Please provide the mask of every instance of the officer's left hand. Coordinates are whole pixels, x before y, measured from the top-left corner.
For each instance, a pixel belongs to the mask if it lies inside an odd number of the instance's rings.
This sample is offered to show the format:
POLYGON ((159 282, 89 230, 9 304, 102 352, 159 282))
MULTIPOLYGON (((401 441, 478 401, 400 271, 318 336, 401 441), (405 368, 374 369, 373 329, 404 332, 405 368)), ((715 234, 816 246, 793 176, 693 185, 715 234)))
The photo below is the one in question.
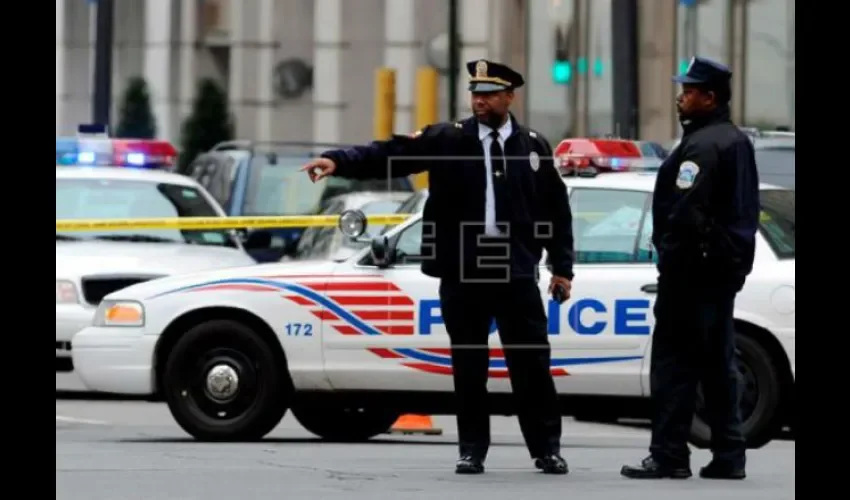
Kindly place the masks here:
POLYGON ((571 286, 571 282, 566 278, 558 276, 552 276, 551 280, 549 285, 548 292, 551 295, 557 285, 560 285, 563 289, 565 293, 565 300, 570 298, 571 286))

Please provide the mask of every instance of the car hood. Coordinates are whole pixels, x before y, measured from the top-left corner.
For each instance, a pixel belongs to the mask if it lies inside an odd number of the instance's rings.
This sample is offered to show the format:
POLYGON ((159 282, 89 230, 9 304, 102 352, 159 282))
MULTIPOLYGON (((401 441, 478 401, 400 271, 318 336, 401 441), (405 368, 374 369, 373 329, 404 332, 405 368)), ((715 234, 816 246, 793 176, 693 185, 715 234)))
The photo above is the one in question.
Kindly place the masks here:
POLYGON ((118 274, 167 275, 213 269, 251 265, 255 261, 242 249, 183 244, 95 241, 82 241, 78 242, 56 242, 56 268, 57 278, 70 278, 96 274, 118 274))
POLYGON ((133 300, 142 300, 181 288, 235 279, 259 279, 292 280, 302 277, 314 277, 326 275, 330 275, 338 264, 328 261, 312 262, 297 261, 293 262, 256 264, 248 266, 236 267, 178 274, 136 284, 123 289, 115 294, 115 298, 133 300))

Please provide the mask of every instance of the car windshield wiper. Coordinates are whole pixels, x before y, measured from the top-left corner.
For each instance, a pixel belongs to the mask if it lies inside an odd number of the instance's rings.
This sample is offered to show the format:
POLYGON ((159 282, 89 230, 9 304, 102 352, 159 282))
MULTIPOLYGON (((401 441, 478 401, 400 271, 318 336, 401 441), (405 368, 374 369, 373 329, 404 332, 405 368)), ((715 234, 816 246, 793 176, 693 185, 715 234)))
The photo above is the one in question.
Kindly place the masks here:
POLYGON ((116 234, 112 235, 103 235, 93 238, 99 240, 118 241, 137 242, 168 243, 178 243, 178 241, 173 239, 143 234, 116 234))
POLYGON ((82 239, 81 238, 73 236, 66 235, 60 234, 56 234, 56 241, 79 241, 82 239))

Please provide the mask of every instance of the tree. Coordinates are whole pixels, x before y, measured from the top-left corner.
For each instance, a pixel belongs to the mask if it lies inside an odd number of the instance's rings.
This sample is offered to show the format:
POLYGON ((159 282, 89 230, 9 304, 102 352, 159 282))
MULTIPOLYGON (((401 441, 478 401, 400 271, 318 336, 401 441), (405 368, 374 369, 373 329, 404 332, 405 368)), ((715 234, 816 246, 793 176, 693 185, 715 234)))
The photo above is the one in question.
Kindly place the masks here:
POLYGON ((145 79, 141 77, 134 77, 129 80, 122 98, 119 121, 116 131, 116 137, 142 139, 156 138, 156 118, 152 110, 149 90, 145 79))
POLYGON ((185 174, 191 162, 200 154, 209 150, 219 142, 231 140, 234 134, 234 124, 228 109, 228 99, 225 91, 214 79, 206 78, 199 81, 191 115, 184 122, 182 130, 181 151, 178 171, 185 174))

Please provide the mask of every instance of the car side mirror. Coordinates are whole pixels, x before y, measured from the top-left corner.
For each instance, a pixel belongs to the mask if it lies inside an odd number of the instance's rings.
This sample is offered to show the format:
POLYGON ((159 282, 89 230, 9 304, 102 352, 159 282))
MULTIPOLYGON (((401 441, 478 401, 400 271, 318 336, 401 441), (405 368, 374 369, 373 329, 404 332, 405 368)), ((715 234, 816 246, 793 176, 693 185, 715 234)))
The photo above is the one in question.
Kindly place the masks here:
POLYGON ((271 247, 272 239, 272 232, 265 230, 256 230, 249 233, 245 239, 244 246, 247 250, 265 249, 271 247))
POLYGON ((386 236, 379 236, 372 239, 370 251, 372 259, 376 266, 383 269, 389 267, 393 260, 393 250, 390 245, 389 240, 386 236))
POLYGON ((360 210, 347 210, 341 213, 339 218, 338 227, 342 233, 342 234, 351 239, 355 240, 366 234, 367 224, 367 216, 360 210))

